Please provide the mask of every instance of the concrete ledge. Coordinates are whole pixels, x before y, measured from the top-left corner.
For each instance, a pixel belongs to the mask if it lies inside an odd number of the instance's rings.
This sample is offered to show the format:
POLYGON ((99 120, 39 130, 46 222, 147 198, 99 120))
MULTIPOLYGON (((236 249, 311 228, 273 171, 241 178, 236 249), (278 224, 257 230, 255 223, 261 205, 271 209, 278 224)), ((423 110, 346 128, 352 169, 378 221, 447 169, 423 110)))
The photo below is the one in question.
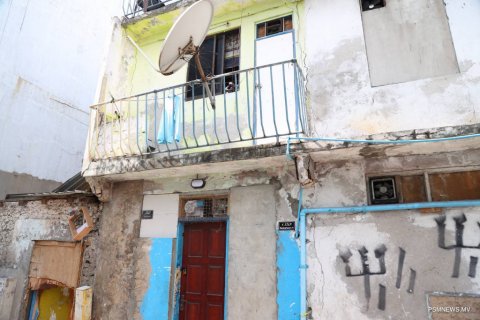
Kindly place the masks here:
MULTIPOLYGON (((243 171, 268 167, 282 166, 289 161, 286 156, 287 145, 283 144, 271 144, 215 150, 195 153, 170 155, 166 154, 150 154, 142 156, 120 157, 90 162, 83 175, 87 177, 102 177, 107 180, 123 180, 146 179, 152 176, 156 177, 202 173, 243 171)), ((345 159, 383 157, 421 154, 478 149, 480 148, 480 138, 444 142, 396 145, 376 145, 365 143, 356 144, 346 143, 331 143, 323 142, 291 143, 290 154, 295 155, 309 153, 315 162, 321 162, 345 159)), ((450 137, 480 133, 480 124, 396 132, 359 137, 357 139, 387 140, 428 139, 450 137)))
MULTIPOLYGON (((102 160, 91 162, 87 169, 82 175, 89 177, 114 175, 162 169, 184 168, 189 167, 196 166, 197 174, 199 169, 205 170, 205 168, 197 167, 203 165, 224 164, 229 163, 227 168, 222 170, 233 171, 232 162, 242 162, 245 167, 255 166, 255 164, 261 164, 258 160, 267 159, 279 165, 287 161, 286 156, 286 144, 270 144, 268 145, 262 145, 209 151, 185 154, 167 155, 169 154, 151 154, 142 156, 122 157, 102 160), (256 163, 244 163, 252 160, 256 163)), ((299 153, 303 148, 303 144, 293 144, 292 149, 299 153)))

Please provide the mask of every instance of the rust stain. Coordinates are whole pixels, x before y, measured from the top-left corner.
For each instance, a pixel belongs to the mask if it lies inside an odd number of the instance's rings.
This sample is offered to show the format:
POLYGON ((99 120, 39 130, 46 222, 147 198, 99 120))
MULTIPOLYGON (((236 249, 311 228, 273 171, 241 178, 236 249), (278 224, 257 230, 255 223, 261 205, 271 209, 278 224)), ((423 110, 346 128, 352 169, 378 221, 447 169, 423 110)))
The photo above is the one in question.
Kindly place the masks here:
POLYGON ((386 153, 385 152, 387 148, 388 147, 377 147, 368 146, 361 148, 359 152, 360 155, 367 158, 372 157, 386 157, 386 153))

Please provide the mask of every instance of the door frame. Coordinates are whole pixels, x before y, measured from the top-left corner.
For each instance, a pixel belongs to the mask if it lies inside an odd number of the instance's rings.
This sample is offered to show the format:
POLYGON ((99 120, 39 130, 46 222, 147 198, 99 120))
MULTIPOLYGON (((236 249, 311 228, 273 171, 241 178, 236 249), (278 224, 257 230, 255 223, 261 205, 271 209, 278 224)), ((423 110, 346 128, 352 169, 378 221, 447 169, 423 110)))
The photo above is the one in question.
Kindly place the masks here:
POLYGON ((177 229, 177 237, 175 249, 176 250, 175 259, 175 273, 173 273, 174 280, 173 278, 174 285, 173 296, 174 306, 171 320, 179 320, 180 310, 181 271, 183 254, 184 228, 185 224, 198 223, 221 222, 225 222, 226 229, 225 242, 225 258, 224 303, 224 320, 227 320, 228 294, 228 276, 229 254, 229 234, 230 220, 228 214, 227 216, 214 218, 203 218, 195 219, 194 221, 190 220, 179 219, 177 229))

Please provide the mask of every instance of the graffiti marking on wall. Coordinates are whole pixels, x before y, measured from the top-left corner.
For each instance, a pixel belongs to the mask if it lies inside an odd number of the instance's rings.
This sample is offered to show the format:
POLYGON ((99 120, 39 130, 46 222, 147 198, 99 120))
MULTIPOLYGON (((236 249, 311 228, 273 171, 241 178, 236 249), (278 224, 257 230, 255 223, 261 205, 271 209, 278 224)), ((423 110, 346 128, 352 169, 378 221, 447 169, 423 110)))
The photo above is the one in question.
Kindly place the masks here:
MULTIPOLYGON (((364 292, 367 303, 367 307, 371 297, 370 276, 387 274, 385 259, 385 255, 387 250, 386 246, 382 244, 375 249, 375 257, 378 259, 379 271, 373 273, 370 269, 370 265, 368 259, 368 251, 364 245, 358 250, 362 264, 362 271, 355 274, 352 273, 350 265, 350 259, 353 255, 350 249, 340 253, 339 255, 345 266, 345 271, 346 277, 364 276, 364 292)), ((405 261, 406 252, 403 248, 399 247, 399 255, 398 262, 396 283, 395 285, 397 289, 400 289, 401 285, 403 269, 405 261)), ((386 310, 386 285, 382 284, 379 284, 378 304, 377 306, 379 310, 386 310)), ((416 279, 416 272, 414 269, 410 268, 409 278, 407 292, 413 295, 416 279)))
MULTIPOLYGON (((464 213, 456 217, 452 217, 455 223, 455 244, 449 245, 447 246, 445 243, 446 221, 446 216, 442 215, 436 218, 435 219, 438 229, 438 246, 445 250, 450 250, 455 249, 455 256, 452 275, 453 278, 458 278, 460 270, 462 249, 480 249, 480 243, 476 246, 472 246, 464 245, 463 241, 464 225, 467 219, 464 213)), ((468 276, 472 278, 476 276, 476 268, 478 261, 478 257, 471 256, 468 276)), ((480 223, 477 222, 477 223, 480 228, 480 223)))
MULTIPOLYGON (((368 259, 368 251, 364 245, 358 251, 361 260, 362 266, 362 271, 358 273, 354 274, 351 272, 351 268, 349 264, 349 261, 352 256, 352 254, 350 250, 340 253, 340 257, 345 264, 345 268, 346 276, 349 277, 363 276, 364 280, 364 291, 365 297, 368 303, 371 297, 370 276, 382 275, 386 273, 385 257, 385 253, 387 249, 383 244, 376 248, 374 252, 381 270, 373 273, 370 269, 370 265, 368 259)), ((379 293, 379 304, 378 302, 379 309, 382 305, 384 311, 385 304, 386 287, 381 285, 379 293)))

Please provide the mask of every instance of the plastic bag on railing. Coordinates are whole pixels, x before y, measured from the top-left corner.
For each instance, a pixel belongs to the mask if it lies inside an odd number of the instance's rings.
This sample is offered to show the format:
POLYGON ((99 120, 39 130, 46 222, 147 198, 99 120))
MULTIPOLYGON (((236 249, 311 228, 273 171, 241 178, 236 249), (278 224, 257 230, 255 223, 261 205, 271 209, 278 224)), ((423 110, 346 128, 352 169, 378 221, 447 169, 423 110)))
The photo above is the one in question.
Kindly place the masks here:
POLYGON ((181 108, 180 95, 166 97, 164 103, 164 109, 162 113, 158 130, 157 141, 160 145, 161 144, 173 143, 174 139, 178 142, 180 141, 180 132, 182 120, 181 108))

